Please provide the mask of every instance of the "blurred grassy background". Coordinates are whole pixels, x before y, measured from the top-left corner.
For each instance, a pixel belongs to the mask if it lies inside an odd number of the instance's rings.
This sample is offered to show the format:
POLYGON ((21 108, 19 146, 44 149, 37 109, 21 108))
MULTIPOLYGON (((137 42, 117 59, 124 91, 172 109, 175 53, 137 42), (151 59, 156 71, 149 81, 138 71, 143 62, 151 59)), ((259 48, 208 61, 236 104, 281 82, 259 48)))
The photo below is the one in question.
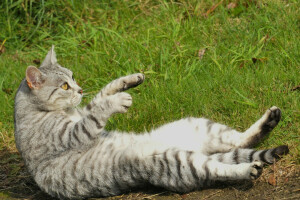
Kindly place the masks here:
POLYGON ((138 72, 143 72, 147 76, 144 84, 130 91, 134 99, 134 103, 128 114, 118 115, 110 120, 108 129, 115 129, 140 132, 186 116, 204 117, 226 124, 239 130, 244 130, 257 120, 269 107, 275 105, 281 108, 283 113, 282 120, 267 140, 262 143, 260 147, 272 147, 287 143, 291 148, 290 160, 299 164, 299 159, 300 78, 300 1, 266 0, 259 1, 251 0, 219 1, 197 0, 185 1, 153 0, 118 0, 110 1, 82 0, 84 1, 66 0, 49 1, 41 0, 3 0, 0 4, 0 134, 0 151, 15 151, 13 132, 13 112, 14 96, 20 82, 24 77, 27 66, 32 65, 38 66, 52 45, 55 45, 59 63, 73 71, 77 80, 84 89, 86 95, 83 103, 87 103, 105 84, 120 76, 138 72))

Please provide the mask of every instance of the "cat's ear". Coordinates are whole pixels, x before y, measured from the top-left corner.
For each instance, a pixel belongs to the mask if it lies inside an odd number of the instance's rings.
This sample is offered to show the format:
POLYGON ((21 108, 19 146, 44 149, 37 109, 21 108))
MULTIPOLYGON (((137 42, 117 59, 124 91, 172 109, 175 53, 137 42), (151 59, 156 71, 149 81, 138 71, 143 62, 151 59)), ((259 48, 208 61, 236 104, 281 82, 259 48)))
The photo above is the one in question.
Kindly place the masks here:
POLYGON ((29 87, 29 88, 33 89, 37 89, 41 88, 41 87, 45 80, 44 81, 44 76, 40 70, 33 66, 29 66, 26 71, 26 80, 29 87))
POLYGON ((54 46, 53 44, 47 55, 46 56, 46 57, 43 62, 41 66, 51 66, 56 64, 57 63, 56 54, 54 50, 54 46))

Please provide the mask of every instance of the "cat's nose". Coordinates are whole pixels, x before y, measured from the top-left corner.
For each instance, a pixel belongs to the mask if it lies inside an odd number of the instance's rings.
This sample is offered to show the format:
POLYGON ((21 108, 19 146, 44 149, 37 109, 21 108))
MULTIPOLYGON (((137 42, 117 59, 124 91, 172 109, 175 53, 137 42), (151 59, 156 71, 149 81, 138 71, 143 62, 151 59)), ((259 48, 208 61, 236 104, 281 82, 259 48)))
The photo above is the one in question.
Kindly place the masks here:
POLYGON ((81 89, 79 89, 78 92, 79 94, 83 94, 83 90, 81 89))

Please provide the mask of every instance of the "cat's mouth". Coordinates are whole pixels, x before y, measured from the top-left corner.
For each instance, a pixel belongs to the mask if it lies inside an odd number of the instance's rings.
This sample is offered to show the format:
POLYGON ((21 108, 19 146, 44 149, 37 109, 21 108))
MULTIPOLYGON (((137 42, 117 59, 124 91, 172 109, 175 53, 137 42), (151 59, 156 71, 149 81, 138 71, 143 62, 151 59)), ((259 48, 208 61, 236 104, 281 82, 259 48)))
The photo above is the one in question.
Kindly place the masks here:
POLYGON ((77 95, 73 97, 71 101, 72 105, 74 105, 74 107, 78 106, 80 104, 82 97, 82 95, 77 95))

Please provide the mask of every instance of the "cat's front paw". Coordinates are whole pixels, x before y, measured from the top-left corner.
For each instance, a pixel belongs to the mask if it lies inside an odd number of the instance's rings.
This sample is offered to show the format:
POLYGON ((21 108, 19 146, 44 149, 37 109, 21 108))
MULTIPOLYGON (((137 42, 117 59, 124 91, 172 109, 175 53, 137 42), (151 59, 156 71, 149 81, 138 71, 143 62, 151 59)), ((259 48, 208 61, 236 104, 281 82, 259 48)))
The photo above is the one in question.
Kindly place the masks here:
POLYGON ((113 113, 123 113, 127 112, 128 108, 132 105, 132 98, 130 94, 123 92, 119 93, 118 93, 112 96, 111 100, 112 108, 113 113))
POLYGON ((135 73, 137 74, 134 74, 127 76, 121 78, 122 87, 120 87, 120 91, 124 91, 137 86, 144 82, 145 77, 144 75, 140 73, 135 73))
POLYGON ((250 167, 249 172, 250 179, 255 180, 253 179, 257 179, 262 173, 263 169, 263 163, 259 161, 253 161, 255 162, 251 163, 250 167))

